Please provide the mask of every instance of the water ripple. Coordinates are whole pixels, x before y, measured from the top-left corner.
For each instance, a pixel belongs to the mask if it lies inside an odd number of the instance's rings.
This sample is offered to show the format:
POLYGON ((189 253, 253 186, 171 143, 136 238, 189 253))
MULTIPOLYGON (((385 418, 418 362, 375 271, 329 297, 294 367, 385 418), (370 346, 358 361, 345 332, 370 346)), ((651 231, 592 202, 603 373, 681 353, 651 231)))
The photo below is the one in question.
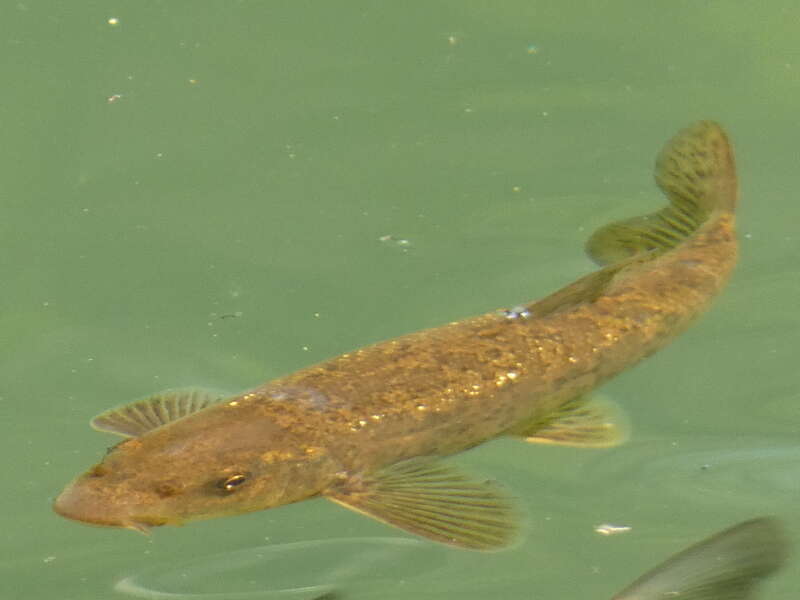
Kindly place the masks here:
POLYGON ((409 562, 413 559, 415 575, 436 568, 441 562, 443 554, 437 546, 406 538, 371 537, 309 541, 259 547, 207 556, 176 564, 162 565, 125 578, 115 585, 115 590, 132 596, 154 600, 198 599, 253 600, 312 600, 341 587, 346 583, 351 587, 357 578, 369 573, 371 582, 385 578, 396 581, 412 570, 409 562))

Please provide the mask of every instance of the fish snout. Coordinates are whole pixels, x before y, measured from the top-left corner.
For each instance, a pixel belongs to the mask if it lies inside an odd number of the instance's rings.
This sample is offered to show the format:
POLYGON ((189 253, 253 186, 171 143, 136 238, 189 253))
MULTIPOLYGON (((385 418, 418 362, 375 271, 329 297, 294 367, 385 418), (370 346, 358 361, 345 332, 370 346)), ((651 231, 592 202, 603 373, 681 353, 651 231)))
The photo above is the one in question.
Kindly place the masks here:
POLYGON ((66 518, 94 525, 127 528, 147 534, 150 527, 165 524, 164 520, 138 516, 135 504, 131 502, 131 495, 126 489, 98 485, 96 478, 100 475, 96 468, 80 477, 67 486, 54 501, 53 508, 56 513, 66 518))

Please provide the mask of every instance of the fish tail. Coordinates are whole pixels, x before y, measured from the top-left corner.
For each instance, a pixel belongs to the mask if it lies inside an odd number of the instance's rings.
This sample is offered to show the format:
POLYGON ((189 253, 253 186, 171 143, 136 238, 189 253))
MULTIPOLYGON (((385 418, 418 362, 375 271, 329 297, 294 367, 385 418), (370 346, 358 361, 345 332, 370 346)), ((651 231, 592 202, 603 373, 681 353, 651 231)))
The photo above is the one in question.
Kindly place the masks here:
POLYGON ((656 160, 655 180, 668 199, 670 204, 655 213, 614 222, 599 229, 591 236, 586 245, 586 251, 593 260, 602 265, 614 264, 637 255, 649 254, 655 256, 674 248, 705 225, 715 221, 722 214, 732 218, 736 208, 738 189, 733 150, 727 136, 721 126, 711 121, 700 121, 679 132, 666 144, 656 160))

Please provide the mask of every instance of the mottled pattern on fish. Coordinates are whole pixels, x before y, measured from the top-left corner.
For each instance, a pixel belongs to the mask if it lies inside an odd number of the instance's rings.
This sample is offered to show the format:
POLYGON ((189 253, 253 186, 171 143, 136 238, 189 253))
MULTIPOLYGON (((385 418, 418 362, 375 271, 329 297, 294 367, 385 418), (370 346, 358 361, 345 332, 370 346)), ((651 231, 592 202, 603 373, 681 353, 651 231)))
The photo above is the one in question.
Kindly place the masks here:
POLYGON ((73 482, 56 501, 56 510, 65 516, 98 524, 141 528, 269 508, 319 495, 422 536, 468 548, 496 548, 509 544, 516 529, 513 511, 503 496, 487 484, 472 481, 437 461, 435 457, 456 453, 503 434, 516 435, 531 441, 597 446, 616 443, 623 438, 585 394, 615 374, 645 358, 683 331, 723 287, 737 259, 734 225, 737 185, 732 150, 720 126, 701 121, 672 138, 658 158, 655 178, 671 203, 656 213, 610 224, 593 234, 586 251, 603 267, 542 300, 407 335, 352 352, 275 380, 243 394, 220 401, 194 392, 162 395, 105 413, 94 420, 95 427, 131 437, 112 450, 104 461, 73 482))
MULTIPOLYGON (((546 299, 523 307, 528 316, 503 310, 404 336, 355 351, 273 381, 245 395, 236 409, 268 417, 302 439, 327 447, 346 469, 371 469, 420 454, 452 454, 499 435, 525 419, 544 419, 564 402, 584 393, 663 346, 690 324, 724 285, 737 258, 733 211, 736 183, 722 178, 710 191, 699 191, 694 181, 708 173, 698 168, 694 175, 679 163, 664 188, 691 198, 716 193, 732 200, 714 209, 716 213, 679 247, 654 258, 634 255, 620 266, 606 267, 608 281, 594 273, 546 299), (678 176, 683 174, 696 189, 677 188, 678 176), (590 289, 601 288, 597 298, 586 295, 587 280, 590 289)), ((716 148, 718 161, 731 161, 729 173, 733 173, 732 158, 725 144, 716 148)))

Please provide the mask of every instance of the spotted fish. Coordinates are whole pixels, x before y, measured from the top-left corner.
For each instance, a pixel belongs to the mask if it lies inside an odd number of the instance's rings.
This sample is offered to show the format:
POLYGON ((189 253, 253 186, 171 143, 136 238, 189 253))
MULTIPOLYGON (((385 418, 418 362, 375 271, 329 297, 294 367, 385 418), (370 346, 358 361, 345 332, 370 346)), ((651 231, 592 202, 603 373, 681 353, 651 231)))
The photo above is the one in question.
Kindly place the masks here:
POLYGON ((620 412, 589 396, 595 387, 661 348, 693 321, 725 285, 737 257, 734 217, 738 191, 732 148, 721 126, 707 121, 691 125, 668 142, 656 161, 656 181, 669 200, 667 207, 648 215, 613 223, 598 230, 588 241, 587 252, 601 267, 541 300, 406 335, 354 351, 268 382, 238 395, 222 397, 195 390, 163 393, 109 411, 93 419, 94 428, 125 436, 99 463, 71 482, 55 501, 54 510, 66 517, 94 524, 139 529, 250 512, 319 497, 429 539, 469 549, 493 549, 509 545, 519 529, 514 504, 496 484, 471 478, 442 459, 502 435, 529 442, 601 447, 617 444, 626 436, 620 412))

